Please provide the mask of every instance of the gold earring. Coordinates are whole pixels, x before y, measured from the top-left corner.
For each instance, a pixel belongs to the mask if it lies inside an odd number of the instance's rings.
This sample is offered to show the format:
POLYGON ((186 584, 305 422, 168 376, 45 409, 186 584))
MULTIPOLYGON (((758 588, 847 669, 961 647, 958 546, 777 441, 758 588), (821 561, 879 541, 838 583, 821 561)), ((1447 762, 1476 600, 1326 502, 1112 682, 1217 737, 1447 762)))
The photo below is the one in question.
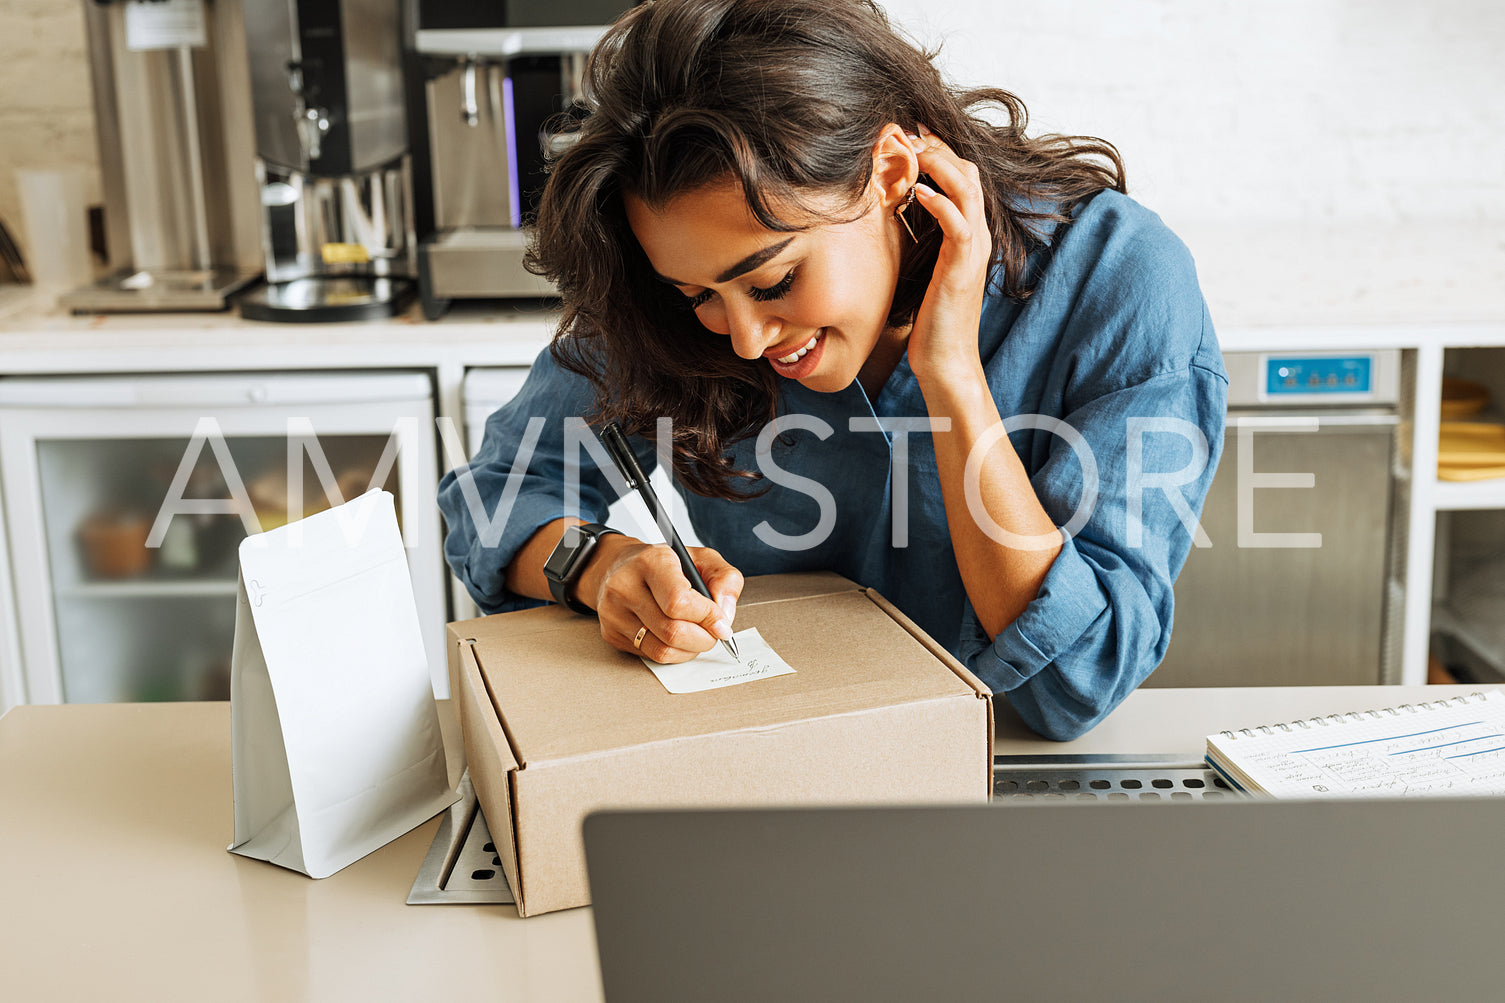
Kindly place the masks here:
POLYGON ((903 225, 914 243, 918 244, 918 238, 905 217, 905 210, 917 199, 915 187, 911 186, 903 199, 895 208, 893 214, 903 225))

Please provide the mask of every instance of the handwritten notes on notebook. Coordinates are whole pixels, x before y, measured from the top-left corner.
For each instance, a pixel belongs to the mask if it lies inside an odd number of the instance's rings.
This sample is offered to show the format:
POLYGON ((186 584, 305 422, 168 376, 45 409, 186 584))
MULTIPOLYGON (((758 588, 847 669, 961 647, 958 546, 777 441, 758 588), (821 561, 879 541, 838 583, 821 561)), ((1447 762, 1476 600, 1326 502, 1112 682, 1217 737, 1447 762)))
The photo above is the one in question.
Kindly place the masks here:
POLYGON ((646 658, 642 659, 670 693, 683 694, 724 687, 796 672, 767 643, 755 627, 733 634, 741 659, 740 663, 721 644, 687 662, 670 665, 660 664, 646 658))
POLYGON ((1505 794, 1505 694, 1497 690, 1455 698, 1219 733, 1207 737, 1207 762, 1242 789, 1279 798, 1365 796, 1382 797, 1425 795, 1451 796, 1505 794))

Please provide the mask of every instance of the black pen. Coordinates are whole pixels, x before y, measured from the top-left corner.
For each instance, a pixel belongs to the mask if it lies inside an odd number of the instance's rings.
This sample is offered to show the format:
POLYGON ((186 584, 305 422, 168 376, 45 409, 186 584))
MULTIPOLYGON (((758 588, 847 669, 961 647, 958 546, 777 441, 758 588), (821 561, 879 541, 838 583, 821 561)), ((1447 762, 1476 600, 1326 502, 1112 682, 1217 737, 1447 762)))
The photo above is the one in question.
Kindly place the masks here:
MULTIPOLYGON (((602 429, 600 437, 618 469, 631 486, 639 493, 667 542, 678 558, 683 572, 696 591, 715 602, 682 541, 627 442, 625 435, 615 422, 608 422, 602 429)), ((725 638, 721 642, 740 664, 740 655, 734 640, 725 638)))

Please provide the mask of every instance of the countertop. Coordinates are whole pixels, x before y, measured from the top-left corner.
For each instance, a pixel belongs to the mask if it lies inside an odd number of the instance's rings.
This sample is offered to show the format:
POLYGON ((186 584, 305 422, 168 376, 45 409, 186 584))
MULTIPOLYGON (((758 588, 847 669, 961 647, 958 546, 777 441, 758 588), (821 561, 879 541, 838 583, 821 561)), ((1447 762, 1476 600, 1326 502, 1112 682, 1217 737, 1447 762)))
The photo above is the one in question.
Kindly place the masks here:
MULTIPOLYGON (((229 704, 21 706, 0 719, 0 994, 9 999, 213 1000, 494 999, 564 1003, 601 999, 590 909, 577 909, 520 920, 511 906, 406 906, 405 899, 439 822, 432 820, 326 880, 319 880, 225 852, 232 835, 229 704)), ((1202 755, 1205 735, 1213 731, 1473 692, 1472 686, 1137 690, 1095 731, 1072 743, 1051 743, 1030 734, 1006 708, 1001 713, 995 752, 1014 756, 1104 753, 1202 755)), ((459 747, 447 701, 440 706, 447 746, 459 747)))
POLYGON ((215 313, 162 313, 73 315, 44 307, 45 295, 22 287, 0 287, 0 373, 189 371, 220 368, 273 370, 318 368, 431 367, 451 362, 461 365, 529 365, 551 338, 559 318, 531 301, 459 307, 437 322, 425 322, 417 305, 397 317, 367 322, 306 324, 247 321, 232 310, 215 313))
MULTIPOLYGON (((1422 344, 1505 345, 1505 235, 1495 226, 1474 223, 1364 224, 1326 221, 1212 223, 1168 221, 1191 252, 1224 351, 1414 347, 1422 344)), ((558 319, 533 301, 471 305, 460 302, 438 323, 424 323, 417 306, 391 320, 344 324, 279 324, 244 321, 235 312, 75 316, 49 309, 25 287, 0 287, 0 372, 127 371, 149 359, 151 369, 186 370, 214 365, 232 368, 417 365, 453 357, 468 365, 526 365, 547 342, 558 319)))

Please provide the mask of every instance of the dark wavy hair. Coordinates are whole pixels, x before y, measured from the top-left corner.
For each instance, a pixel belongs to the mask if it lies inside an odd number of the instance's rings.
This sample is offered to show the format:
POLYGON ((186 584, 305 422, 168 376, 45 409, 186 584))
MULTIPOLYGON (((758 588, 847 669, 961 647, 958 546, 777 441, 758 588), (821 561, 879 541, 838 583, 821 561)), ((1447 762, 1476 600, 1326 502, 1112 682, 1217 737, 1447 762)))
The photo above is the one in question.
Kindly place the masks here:
MULTIPOLYGON (((1027 111, 1017 96, 997 88, 951 88, 926 53, 896 32, 880 9, 868 0, 652 0, 631 9, 610 28, 586 62, 584 90, 588 115, 562 124, 573 140, 553 162, 543 191, 526 267, 558 286, 564 315, 550 351, 560 366, 590 379, 596 394, 594 421, 617 420, 629 433, 654 438, 656 417, 672 417, 675 475, 688 489, 709 497, 742 498, 757 475, 736 469, 726 452, 775 417, 779 378, 765 361, 740 359, 724 337, 709 336, 678 291, 659 281, 628 225, 621 194, 631 191, 657 210, 675 196, 727 178, 739 183, 756 220, 772 231, 797 231, 831 220, 833 195, 840 213, 863 206, 872 173, 872 149, 885 125, 895 123, 914 133, 921 122, 979 169, 1003 295, 1028 297, 1025 257, 1038 241, 1031 224, 1067 221, 1074 205, 1106 188, 1126 192, 1122 163, 1113 145, 1087 136, 1026 136, 1027 111)), ((942 237, 927 212, 909 212, 919 240, 906 250, 888 319, 895 327, 912 321, 929 282, 942 237)))

